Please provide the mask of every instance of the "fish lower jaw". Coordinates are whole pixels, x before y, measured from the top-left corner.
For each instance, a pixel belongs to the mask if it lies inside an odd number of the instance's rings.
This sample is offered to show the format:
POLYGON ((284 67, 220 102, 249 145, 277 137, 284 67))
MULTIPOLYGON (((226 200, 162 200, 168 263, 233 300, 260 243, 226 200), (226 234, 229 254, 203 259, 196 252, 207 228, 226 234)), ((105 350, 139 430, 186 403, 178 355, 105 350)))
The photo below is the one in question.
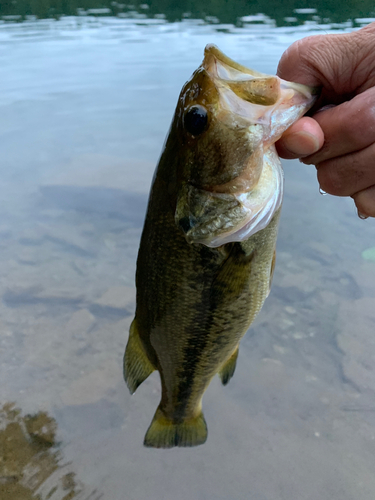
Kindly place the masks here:
POLYGON ((205 235, 201 229, 201 237, 187 235, 187 238, 190 243, 198 243, 213 248, 221 246, 228 243, 245 241, 254 234, 265 228, 270 222, 276 212, 281 206, 283 197, 283 173, 280 161, 273 146, 265 156, 265 160, 262 174, 258 183, 255 189, 247 193, 232 195, 241 204, 244 217, 239 221, 237 225, 231 225, 227 231, 214 232, 207 230, 205 235))

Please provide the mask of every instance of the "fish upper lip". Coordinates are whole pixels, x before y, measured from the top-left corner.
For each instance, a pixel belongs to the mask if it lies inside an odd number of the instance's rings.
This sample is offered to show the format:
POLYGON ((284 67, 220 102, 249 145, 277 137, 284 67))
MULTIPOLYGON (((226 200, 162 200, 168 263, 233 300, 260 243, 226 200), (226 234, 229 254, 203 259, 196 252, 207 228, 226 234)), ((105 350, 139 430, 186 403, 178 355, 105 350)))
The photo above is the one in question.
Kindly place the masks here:
MULTIPOLYGON (((215 44, 207 44, 204 51, 204 55, 203 66, 209 73, 213 74, 212 62, 215 60, 235 71, 243 74, 248 75, 248 80, 252 77, 265 77, 270 76, 259 72, 258 72, 238 63, 224 54, 215 44)), ((240 79, 246 79, 245 77, 240 79)))
POLYGON ((237 63, 225 55, 214 45, 206 45, 202 66, 207 72, 219 91, 220 107, 225 117, 226 111, 233 115, 231 119, 238 122, 239 126, 244 126, 244 121, 251 125, 260 125, 265 127, 264 138, 268 145, 276 142, 287 128, 313 104, 317 97, 316 89, 301 84, 285 81, 276 76, 267 75, 250 69, 237 63))

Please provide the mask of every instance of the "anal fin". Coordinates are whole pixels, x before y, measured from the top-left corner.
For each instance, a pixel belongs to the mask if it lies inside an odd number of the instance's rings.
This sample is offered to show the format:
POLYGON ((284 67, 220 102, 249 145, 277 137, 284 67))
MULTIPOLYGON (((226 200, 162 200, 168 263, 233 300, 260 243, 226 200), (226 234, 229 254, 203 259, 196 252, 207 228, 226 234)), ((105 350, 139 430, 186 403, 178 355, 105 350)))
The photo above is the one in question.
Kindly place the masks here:
POLYGON ((229 358, 224 364, 220 370, 219 373, 220 378, 223 385, 226 385, 233 376, 235 371, 239 348, 237 347, 230 357, 229 358))
POLYGON ((136 323, 136 319, 134 319, 130 327, 129 337, 124 357, 124 378, 131 394, 133 394, 137 388, 155 369, 155 368, 150 361, 140 339, 136 323))

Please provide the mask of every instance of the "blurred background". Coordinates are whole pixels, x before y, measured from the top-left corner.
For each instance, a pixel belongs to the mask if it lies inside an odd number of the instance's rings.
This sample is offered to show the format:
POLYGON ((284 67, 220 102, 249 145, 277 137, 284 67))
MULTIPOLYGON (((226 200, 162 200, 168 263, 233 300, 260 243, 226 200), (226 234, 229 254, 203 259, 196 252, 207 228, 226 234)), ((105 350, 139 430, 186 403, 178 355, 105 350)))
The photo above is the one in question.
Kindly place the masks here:
POLYGON ((375 233, 373 220, 359 220, 352 200, 320 195, 314 168, 295 162, 284 162, 286 186, 273 288, 260 315, 242 341, 236 373, 227 388, 214 379, 203 401, 209 432, 207 444, 193 449, 153 450, 142 448, 143 437, 160 400, 160 383, 155 372, 131 398, 122 378, 122 358, 135 305, 134 273, 137 252, 151 180, 182 85, 201 62, 205 44, 214 43, 230 57, 254 69, 274 75, 281 54, 292 42, 307 35, 349 32, 375 20, 375 10, 372 1, 239 1, 152 0, 128 4, 103 0, 0 0, 0 498, 6 500, 38 499, 43 500, 145 500, 213 500, 373 500, 375 496, 375 233))

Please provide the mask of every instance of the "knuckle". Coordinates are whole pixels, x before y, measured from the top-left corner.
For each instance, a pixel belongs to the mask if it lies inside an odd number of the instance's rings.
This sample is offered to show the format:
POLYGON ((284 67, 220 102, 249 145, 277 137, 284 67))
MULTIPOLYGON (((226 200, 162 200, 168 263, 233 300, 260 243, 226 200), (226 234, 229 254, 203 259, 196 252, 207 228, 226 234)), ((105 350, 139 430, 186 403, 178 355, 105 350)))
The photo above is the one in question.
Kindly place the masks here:
POLYGON ((326 36, 320 35, 313 35, 294 42, 283 54, 279 63, 277 72, 280 77, 289 80, 296 81, 310 85, 316 85, 321 83, 321 76, 320 65, 321 59, 320 54, 321 52, 319 47, 327 45, 326 36))
POLYGON ((371 92, 372 95, 367 98, 362 109, 357 114, 356 119, 357 117, 357 125, 359 130, 370 134, 371 137, 375 142, 375 92, 371 92), (362 114, 362 120, 360 119, 362 114))
POLYGON ((327 41, 323 35, 316 35, 314 36, 310 36, 304 39, 300 40, 296 42, 296 48, 299 52, 299 56, 302 64, 307 67, 313 67, 323 73, 324 73, 323 67, 328 65, 325 60, 326 49, 327 41))
POLYGON ((346 122, 352 131, 352 133, 359 137, 367 142, 375 139, 375 96, 373 91, 367 95, 363 95, 360 103, 356 106, 350 106, 349 102, 346 107, 350 110, 350 114, 346 118, 346 122))

